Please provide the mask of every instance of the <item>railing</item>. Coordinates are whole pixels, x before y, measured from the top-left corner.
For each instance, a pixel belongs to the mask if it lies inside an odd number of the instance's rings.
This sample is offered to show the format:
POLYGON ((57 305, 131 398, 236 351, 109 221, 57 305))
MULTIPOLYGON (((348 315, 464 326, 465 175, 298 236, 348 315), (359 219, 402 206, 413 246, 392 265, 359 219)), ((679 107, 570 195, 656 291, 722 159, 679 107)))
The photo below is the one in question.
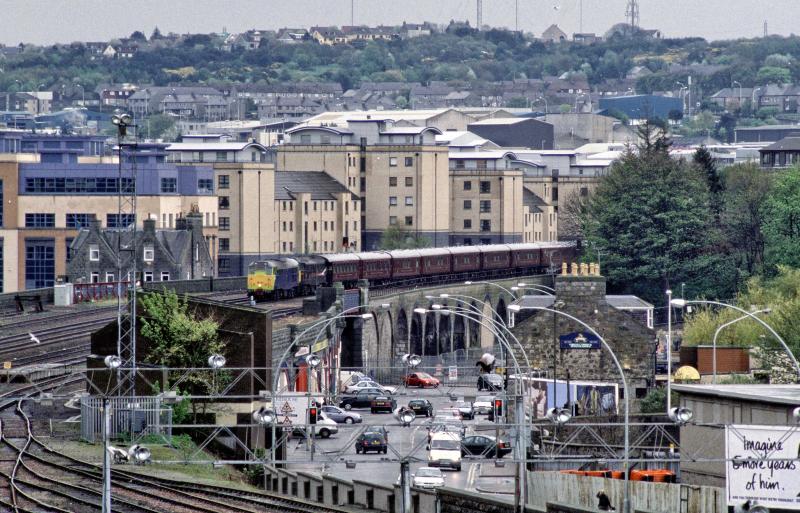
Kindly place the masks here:
POLYGON ((73 284, 73 302, 75 303, 99 301, 109 299, 116 299, 120 290, 127 292, 130 282, 126 281, 121 282, 85 283, 73 284))

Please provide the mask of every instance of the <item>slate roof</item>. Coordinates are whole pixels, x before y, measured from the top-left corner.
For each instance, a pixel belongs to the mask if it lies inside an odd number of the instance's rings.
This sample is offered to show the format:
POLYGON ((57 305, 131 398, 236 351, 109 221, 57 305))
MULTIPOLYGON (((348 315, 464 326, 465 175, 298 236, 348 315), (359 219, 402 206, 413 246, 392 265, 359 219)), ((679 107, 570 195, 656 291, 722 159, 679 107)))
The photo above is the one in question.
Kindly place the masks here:
POLYGON ((547 206, 546 202, 540 197, 536 194, 525 187, 523 187, 523 205, 529 207, 530 213, 540 213, 544 211, 539 207, 547 206))
POLYGON ((800 137, 787 137, 762 149, 761 151, 800 151, 800 137))
MULTIPOLYGON (((348 192, 348 189, 342 184, 324 172, 300 171, 275 171, 275 200, 295 200, 294 194, 303 193, 311 193, 311 200, 329 200, 335 197, 332 195, 348 192)), ((353 194, 351 199, 360 199, 357 195, 353 194)))

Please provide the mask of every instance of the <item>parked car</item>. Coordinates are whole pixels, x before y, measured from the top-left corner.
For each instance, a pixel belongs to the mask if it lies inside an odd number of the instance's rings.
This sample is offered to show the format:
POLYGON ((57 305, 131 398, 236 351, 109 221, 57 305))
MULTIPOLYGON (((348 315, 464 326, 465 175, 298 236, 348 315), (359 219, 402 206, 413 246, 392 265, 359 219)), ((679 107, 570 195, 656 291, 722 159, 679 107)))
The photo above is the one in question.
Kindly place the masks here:
MULTIPOLYGON (((324 438, 328 438, 333 434, 338 433, 338 427, 337 423, 325 415, 324 413, 320 412, 317 418, 317 423, 314 427, 314 431, 315 435, 324 438)), ((294 427, 292 434, 295 436, 305 436, 305 427, 294 427)))
POLYGON ((409 401, 408 406, 413 410, 416 415, 421 416, 429 417, 433 415, 433 407, 429 400, 423 399, 417 399, 409 401))
POLYGON ((384 396, 384 394, 378 391, 363 391, 356 394, 342 396, 342 397, 338 405, 339 407, 349 411, 353 408, 366 408, 371 407, 373 399, 377 397, 384 396))
POLYGON ((430 445, 430 451, 428 457, 428 466, 435 467, 447 467, 459 471, 461 470, 461 442, 460 438, 456 433, 446 432, 441 432, 434 435, 431 440, 430 445))
POLYGON ((478 396, 473 403, 473 406, 477 414, 486 414, 490 413, 493 409, 493 405, 494 397, 487 395, 485 396, 478 396))
POLYGON ((386 454, 388 451, 388 444, 385 438, 381 434, 374 432, 364 432, 356 439, 356 453, 359 454, 363 453, 365 454, 370 451, 386 454))
POLYGON ((411 387, 411 386, 424 388, 427 387, 438 387, 440 383, 438 379, 424 372, 416 372, 408 375, 404 378, 406 386, 411 387))
POLYGON ((386 396, 377 396, 372 400, 370 408, 372 413, 386 412, 391 413, 396 409, 396 401, 386 396))
POLYGON ((367 426, 364 430, 363 434, 372 433, 378 433, 388 442, 389 435, 389 431, 383 426, 378 426, 374 425, 372 426, 367 426))
POLYGON ((444 486, 445 482, 444 476, 440 469, 431 467, 420 467, 415 474, 412 474, 412 483, 414 487, 430 489, 444 486))
POLYGON ((456 403, 455 407, 461 418, 465 420, 472 420, 475 416, 475 412, 473 404, 474 403, 463 401, 456 403))
POLYGON ((477 456, 488 458, 502 457, 508 454, 512 451, 510 444, 502 440, 499 441, 493 436, 478 434, 465 437, 462 441, 462 456, 468 455, 477 456))
POLYGON ((360 381, 350 385, 346 389, 346 393, 355 393, 363 390, 368 389, 374 388, 380 390, 385 394, 394 394, 398 390, 394 387, 386 386, 381 385, 374 381, 360 381))
POLYGON ((332 420, 338 423, 347 423, 345 424, 361 423, 363 419, 360 414, 351 411, 347 411, 331 405, 321 407, 321 411, 332 420))
POLYGON ((493 373, 484 373, 479 375, 477 383, 477 387, 479 391, 500 391, 504 389, 504 380, 501 375, 493 373))

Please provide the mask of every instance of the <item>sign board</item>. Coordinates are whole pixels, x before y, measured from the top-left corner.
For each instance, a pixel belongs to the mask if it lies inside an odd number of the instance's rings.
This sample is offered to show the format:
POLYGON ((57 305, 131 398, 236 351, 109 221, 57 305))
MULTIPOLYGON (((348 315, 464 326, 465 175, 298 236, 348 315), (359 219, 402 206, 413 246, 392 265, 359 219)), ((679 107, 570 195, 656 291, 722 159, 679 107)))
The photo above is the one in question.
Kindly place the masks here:
POLYGON ((314 353, 322 350, 327 348, 329 344, 329 340, 328 339, 324 339, 317 342, 311 346, 311 352, 314 353))
POLYGON ((458 379, 458 368, 455 366, 449 366, 448 371, 448 380, 451 381, 457 381, 458 379))
POLYGON ((575 332, 559 336, 561 349, 600 349, 601 345, 601 342, 599 338, 593 334, 588 332, 575 332))
POLYGON ((12 368, 12 362, 8 361, 4 361, 6 362, 3 362, 3 369, 8 370, 12 368))
POLYGON ((726 426, 726 472, 727 504, 734 507, 740 506, 748 500, 769 508, 800 510, 800 431, 797 427, 740 425, 726 426))

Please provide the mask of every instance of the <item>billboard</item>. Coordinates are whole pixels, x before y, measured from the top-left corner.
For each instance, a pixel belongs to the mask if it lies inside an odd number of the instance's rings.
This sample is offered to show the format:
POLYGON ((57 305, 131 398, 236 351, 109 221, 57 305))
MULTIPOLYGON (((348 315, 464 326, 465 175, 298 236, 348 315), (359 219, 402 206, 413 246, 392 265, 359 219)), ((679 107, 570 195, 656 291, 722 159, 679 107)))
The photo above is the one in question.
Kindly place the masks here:
POLYGON ((566 407, 569 403, 574 406, 576 415, 612 415, 617 413, 618 403, 618 385, 613 383, 582 381, 566 381, 541 378, 523 378, 530 388, 528 408, 532 414, 532 418, 543 418, 549 408, 558 407, 566 407))
POLYGON ((747 501, 771 508, 800 510, 800 430, 796 427, 740 425, 728 425, 726 429, 726 476, 727 502, 729 506, 741 506, 747 501))
POLYGON ((600 349, 601 345, 600 339, 595 335, 589 332, 575 332, 559 336, 561 350, 580 349, 600 349))

